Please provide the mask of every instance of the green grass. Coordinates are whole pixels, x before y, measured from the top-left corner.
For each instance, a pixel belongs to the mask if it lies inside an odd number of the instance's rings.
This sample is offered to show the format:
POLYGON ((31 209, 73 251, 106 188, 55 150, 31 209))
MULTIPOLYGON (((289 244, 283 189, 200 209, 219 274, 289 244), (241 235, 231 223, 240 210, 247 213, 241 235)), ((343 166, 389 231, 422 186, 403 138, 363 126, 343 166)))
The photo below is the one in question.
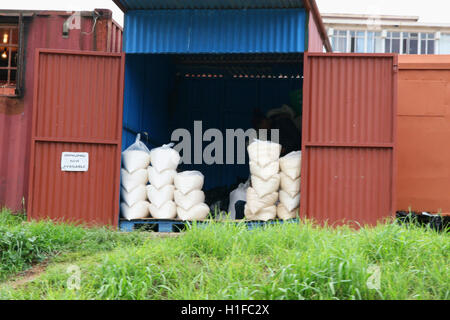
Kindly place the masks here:
POLYGON ((49 266, 45 273, 26 285, 16 288, 6 285, 0 286, 0 299, 450 299, 449 260, 450 244, 448 232, 439 233, 425 228, 399 226, 395 224, 385 224, 372 228, 363 228, 357 231, 344 227, 334 229, 314 227, 311 223, 272 226, 249 231, 243 225, 215 224, 202 228, 194 226, 179 238, 153 238, 146 241, 137 241, 132 237, 119 245, 99 246, 112 251, 96 251, 96 239, 103 238, 103 243, 110 243, 116 233, 109 231, 88 230, 65 226, 54 226, 48 223, 19 225, 13 223, 17 229, 26 228, 34 236, 51 233, 53 241, 59 244, 57 250, 74 250, 82 243, 91 250, 91 254, 75 255, 70 260, 57 261, 49 266), (67 281, 71 276, 67 271, 67 267, 74 264, 81 269, 81 286, 79 290, 68 289, 67 281), (367 282, 372 266, 377 266, 381 272, 380 289, 368 289, 367 282), (60 229, 68 228, 79 235, 73 238, 64 237, 60 229), (78 245, 70 245, 73 240, 78 245))
POLYGON ((128 246, 137 243, 142 243, 144 238, 142 233, 137 233, 125 235, 105 228, 89 229, 66 224, 55 224, 51 222, 39 222, 27 223, 23 215, 11 215, 6 209, 0 210, 0 282, 5 280, 7 277, 30 268, 34 264, 53 258, 60 255, 67 257, 68 253, 73 253, 79 256, 88 255, 95 252, 112 250, 120 245, 128 246))

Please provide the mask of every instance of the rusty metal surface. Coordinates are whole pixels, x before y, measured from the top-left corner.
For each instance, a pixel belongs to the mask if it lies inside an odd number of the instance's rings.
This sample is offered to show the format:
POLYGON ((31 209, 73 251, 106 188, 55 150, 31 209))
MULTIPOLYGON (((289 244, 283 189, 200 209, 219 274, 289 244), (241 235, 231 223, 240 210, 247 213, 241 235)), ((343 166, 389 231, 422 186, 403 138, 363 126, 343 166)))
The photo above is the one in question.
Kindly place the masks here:
POLYGON ((24 65, 23 73, 24 79, 23 96, 16 98, 0 97, 0 207, 5 206, 15 211, 24 209, 22 200, 27 197, 28 176, 30 152, 31 130, 31 115, 33 107, 34 62, 36 48, 47 48, 115 52, 121 52, 122 46, 122 29, 104 12, 104 18, 98 20, 93 34, 83 34, 92 31, 93 22, 92 14, 82 13, 80 22, 81 29, 71 29, 68 38, 62 38, 62 25, 69 16, 67 12, 45 12, 27 12, 24 21, 25 26, 24 39, 24 65))
POLYGON ((448 145, 450 138, 450 115, 448 111, 450 103, 450 56, 399 56, 399 69, 398 150, 398 175, 397 198, 397 210, 406 210, 434 212, 450 212, 450 149, 448 145))
POLYGON ((39 75, 35 83, 34 97, 35 105, 33 112, 32 139, 28 215, 29 219, 41 219, 50 218, 54 220, 71 221, 80 223, 117 226, 118 221, 119 189, 120 181, 119 170, 120 164, 122 119, 124 58, 121 54, 83 53, 72 51, 40 50, 37 54, 36 71, 39 75), (62 152, 89 152, 89 170, 85 172, 61 172, 61 158, 62 152))
POLYGON ((396 159, 394 151, 396 143, 396 88, 397 84, 396 55, 320 54, 305 54, 305 71, 303 129, 303 151, 301 215, 309 218, 334 225, 346 222, 353 222, 372 225, 384 218, 393 216, 395 205, 395 195, 396 159))

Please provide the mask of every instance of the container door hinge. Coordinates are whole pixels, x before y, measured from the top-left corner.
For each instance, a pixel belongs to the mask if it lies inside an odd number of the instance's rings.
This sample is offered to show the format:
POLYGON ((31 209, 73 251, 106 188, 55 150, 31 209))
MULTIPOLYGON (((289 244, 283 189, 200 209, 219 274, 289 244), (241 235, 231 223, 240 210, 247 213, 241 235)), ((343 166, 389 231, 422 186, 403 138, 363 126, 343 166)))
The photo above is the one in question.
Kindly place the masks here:
POLYGON ((396 73, 398 72, 398 64, 394 64, 393 67, 393 72, 396 73))

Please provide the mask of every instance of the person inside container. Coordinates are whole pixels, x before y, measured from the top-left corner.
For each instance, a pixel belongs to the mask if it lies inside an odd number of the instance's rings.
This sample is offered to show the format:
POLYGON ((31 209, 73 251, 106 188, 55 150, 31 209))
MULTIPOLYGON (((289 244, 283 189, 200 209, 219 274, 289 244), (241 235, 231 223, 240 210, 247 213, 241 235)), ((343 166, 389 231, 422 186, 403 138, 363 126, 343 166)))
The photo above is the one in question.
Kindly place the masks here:
POLYGON ((270 130, 279 130, 279 143, 282 147, 281 153, 281 157, 292 152, 301 150, 301 145, 302 139, 300 126, 296 125, 296 122, 301 123, 301 118, 295 117, 295 112, 288 105, 283 105, 281 108, 273 109, 268 112, 265 116, 260 109, 256 109, 254 113, 253 125, 256 130, 265 129, 269 131, 268 138, 274 138, 270 136, 270 130))
MULTIPOLYGON (((284 156, 292 152, 299 151, 301 150, 302 137, 301 134, 301 116, 295 116, 295 112, 288 105, 283 105, 281 108, 273 109, 269 111, 265 116, 260 109, 255 109, 253 116, 253 126, 257 131, 259 135, 259 129, 264 129, 268 130, 267 138, 270 138, 270 130, 277 129, 279 130, 279 143, 282 147, 281 156, 284 156)), ((236 219, 243 219, 245 216, 245 210, 246 200, 238 200, 235 204, 236 219)), ((257 137, 261 139, 263 137, 257 137)))

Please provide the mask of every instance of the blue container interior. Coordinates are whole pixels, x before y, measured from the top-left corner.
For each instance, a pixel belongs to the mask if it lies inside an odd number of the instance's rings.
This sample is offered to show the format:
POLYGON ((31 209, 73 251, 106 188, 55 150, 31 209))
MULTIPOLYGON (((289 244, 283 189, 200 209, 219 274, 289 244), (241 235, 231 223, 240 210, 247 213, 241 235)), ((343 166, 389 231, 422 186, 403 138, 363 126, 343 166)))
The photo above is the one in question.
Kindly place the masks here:
MULTIPOLYGON (((151 149, 171 142, 172 133, 175 129, 182 128, 189 130, 194 141, 194 121, 202 121, 202 133, 211 128, 220 129, 225 140, 225 129, 251 129, 255 107, 264 113, 274 108, 278 108, 285 104, 291 105, 291 93, 295 90, 302 90, 303 73, 302 54, 292 55, 164 55, 158 54, 127 54, 126 60, 123 135, 122 151, 134 142, 136 133, 143 133, 143 140, 151 149)), ((211 164, 181 164, 178 170, 200 170, 205 176, 204 191, 217 187, 234 185, 238 180, 249 178, 248 158, 245 165, 211 164)), ((203 149, 211 142, 203 142, 203 149)), ((193 145, 191 152, 193 162, 194 154, 193 145)))
POLYGON ((132 54, 166 54, 237 53, 296 53, 305 51, 307 25, 308 21, 306 12, 304 8, 290 9, 202 10, 132 10, 127 12, 125 16, 124 45, 124 52, 132 54))

